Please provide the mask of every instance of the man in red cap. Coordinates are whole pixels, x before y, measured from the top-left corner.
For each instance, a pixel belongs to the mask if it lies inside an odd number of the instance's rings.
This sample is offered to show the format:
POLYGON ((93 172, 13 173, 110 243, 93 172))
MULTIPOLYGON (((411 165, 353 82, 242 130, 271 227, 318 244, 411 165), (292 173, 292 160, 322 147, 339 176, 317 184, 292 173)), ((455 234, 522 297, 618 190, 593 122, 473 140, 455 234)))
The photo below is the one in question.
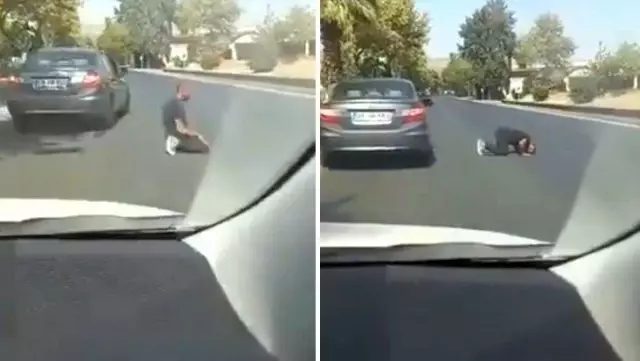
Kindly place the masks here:
POLYGON ((176 88, 176 95, 167 101, 162 108, 163 118, 163 122, 165 133, 165 151, 170 155, 175 155, 177 151, 201 153, 209 153, 209 145, 200 134, 193 129, 187 120, 186 111, 184 104, 189 101, 190 97, 188 90, 181 82, 176 88))

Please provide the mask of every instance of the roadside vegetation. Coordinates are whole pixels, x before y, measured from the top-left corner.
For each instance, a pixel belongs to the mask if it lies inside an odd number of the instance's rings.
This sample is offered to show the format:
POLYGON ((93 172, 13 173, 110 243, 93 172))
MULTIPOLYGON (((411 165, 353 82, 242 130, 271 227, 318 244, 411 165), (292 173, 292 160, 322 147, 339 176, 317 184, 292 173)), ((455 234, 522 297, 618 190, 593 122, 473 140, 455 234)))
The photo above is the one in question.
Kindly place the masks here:
POLYGON ((311 56, 315 54, 315 26, 316 18, 312 9, 295 6, 282 16, 275 16, 266 4, 266 17, 256 31, 244 33, 236 25, 243 13, 236 0, 117 0, 115 15, 105 19, 104 30, 99 34, 82 34, 78 12, 82 0, 38 0, 20 1, 0 0, 0 67, 6 68, 13 58, 21 56, 30 50, 45 46, 84 46, 100 48, 118 60, 139 67, 161 67, 167 65, 182 67, 195 63, 206 69, 214 69, 232 56, 229 45, 242 36, 249 35, 255 38, 250 49, 246 50, 244 58, 249 68, 257 72, 271 71, 280 63, 290 63, 307 54, 311 56), (172 48, 177 38, 188 47, 187 54, 172 55, 172 48))

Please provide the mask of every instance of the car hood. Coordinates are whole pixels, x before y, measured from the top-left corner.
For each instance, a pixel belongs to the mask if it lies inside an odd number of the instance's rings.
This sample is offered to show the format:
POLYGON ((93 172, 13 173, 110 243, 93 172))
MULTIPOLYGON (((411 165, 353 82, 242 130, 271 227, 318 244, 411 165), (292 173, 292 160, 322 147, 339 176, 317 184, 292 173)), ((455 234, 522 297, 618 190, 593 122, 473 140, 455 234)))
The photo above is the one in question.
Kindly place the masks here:
POLYGON ((152 207, 117 202, 101 201, 76 200, 60 199, 36 199, 2 198, 0 201, 0 222, 20 222, 32 219, 51 218, 64 218, 80 216, 112 216, 126 218, 146 218, 180 216, 182 214, 178 212, 152 207))
POLYGON ((327 248, 357 248, 361 247, 372 248, 382 248, 405 245, 421 245, 455 243, 474 243, 492 246, 538 246, 551 245, 552 243, 537 240, 498 232, 449 227, 374 224, 360 223, 321 223, 320 230, 320 246, 327 248))

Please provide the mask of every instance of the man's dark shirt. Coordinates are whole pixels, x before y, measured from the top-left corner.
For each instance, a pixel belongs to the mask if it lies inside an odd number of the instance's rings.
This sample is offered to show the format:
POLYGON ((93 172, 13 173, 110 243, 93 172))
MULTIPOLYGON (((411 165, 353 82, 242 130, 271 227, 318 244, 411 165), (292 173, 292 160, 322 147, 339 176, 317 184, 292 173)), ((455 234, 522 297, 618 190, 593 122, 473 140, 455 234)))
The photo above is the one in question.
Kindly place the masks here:
POLYGON ((503 142, 513 146, 515 146, 523 139, 528 139, 531 137, 526 132, 516 129, 505 127, 501 127, 496 130, 495 135, 497 144, 503 142))
POLYGON ((185 126, 187 124, 186 113, 183 102, 175 97, 168 100, 163 106, 162 111, 163 123, 165 131, 167 135, 178 135, 177 127, 175 121, 177 119, 181 120, 185 126))
POLYGON ((486 144, 485 148, 489 151, 495 155, 507 155, 514 152, 518 154, 518 143, 523 139, 531 139, 530 135, 523 131, 516 129, 505 127, 499 127, 495 132, 495 144, 486 144), (511 147, 514 147, 512 152, 511 147))

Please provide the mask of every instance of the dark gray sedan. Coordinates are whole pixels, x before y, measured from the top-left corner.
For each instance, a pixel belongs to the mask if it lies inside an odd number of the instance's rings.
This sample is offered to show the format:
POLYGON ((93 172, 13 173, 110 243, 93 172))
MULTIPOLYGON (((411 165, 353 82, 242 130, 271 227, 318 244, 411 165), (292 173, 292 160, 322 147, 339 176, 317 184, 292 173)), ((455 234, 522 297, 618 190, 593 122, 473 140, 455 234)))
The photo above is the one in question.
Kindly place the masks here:
POLYGON ((55 115, 76 116, 88 125, 87 130, 103 131, 112 128, 119 118, 128 112, 131 99, 128 83, 122 78, 126 75, 127 67, 117 65, 109 56, 95 49, 73 48, 44 48, 28 54, 24 64, 17 75, 10 78, 7 104, 15 129, 20 132, 25 132, 28 123, 38 117, 40 121, 46 121, 47 116, 55 115))
POLYGON ((333 153, 346 152, 412 151, 422 153, 431 158, 433 151, 429 135, 429 128, 427 118, 427 110, 431 103, 426 99, 420 98, 412 82, 403 79, 391 78, 379 78, 375 79, 361 79, 344 81, 336 84, 329 95, 328 101, 321 106, 320 113, 322 159, 324 160, 333 153))

